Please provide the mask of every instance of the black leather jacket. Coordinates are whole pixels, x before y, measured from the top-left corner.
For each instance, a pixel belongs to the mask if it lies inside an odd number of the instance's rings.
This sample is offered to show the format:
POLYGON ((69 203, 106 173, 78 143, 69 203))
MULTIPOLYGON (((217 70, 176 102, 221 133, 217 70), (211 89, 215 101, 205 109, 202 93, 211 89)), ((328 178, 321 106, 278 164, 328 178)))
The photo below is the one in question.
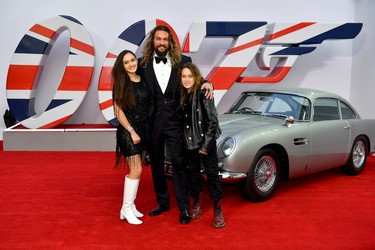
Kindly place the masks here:
POLYGON ((195 149, 199 149, 208 152, 212 143, 216 143, 216 134, 220 131, 218 121, 216 108, 213 99, 206 99, 204 95, 205 91, 199 89, 194 97, 191 92, 186 96, 183 109, 184 111, 184 132, 185 144, 186 148, 190 150, 195 149))

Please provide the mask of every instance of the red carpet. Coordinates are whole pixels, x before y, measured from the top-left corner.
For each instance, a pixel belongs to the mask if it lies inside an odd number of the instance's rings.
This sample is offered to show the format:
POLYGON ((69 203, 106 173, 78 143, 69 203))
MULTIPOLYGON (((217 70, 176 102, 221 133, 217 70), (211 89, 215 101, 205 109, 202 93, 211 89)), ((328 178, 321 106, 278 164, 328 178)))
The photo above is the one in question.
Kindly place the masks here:
POLYGON ((205 249, 239 249, 243 248, 264 249, 375 249, 375 157, 370 157, 366 167, 361 175, 354 177, 345 176, 337 169, 294 180, 282 182, 279 189, 270 201, 263 203, 252 203, 243 199, 235 186, 224 186, 225 197, 223 203, 223 210, 227 225, 224 229, 215 229, 211 226, 213 213, 206 188, 203 197, 204 210, 201 218, 187 225, 178 224, 179 212, 173 197, 171 204, 171 210, 158 217, 151 217, 147 214, 156 204, 149 167, 144 169, 136 203, 139 210, 146 214, 141 226, 134 226, 119 220, 119 211, 122 201, 124 170, 113 170, 114 153, 102 152, 0 152, 0 249, 190 249, 196 248, 205 249))

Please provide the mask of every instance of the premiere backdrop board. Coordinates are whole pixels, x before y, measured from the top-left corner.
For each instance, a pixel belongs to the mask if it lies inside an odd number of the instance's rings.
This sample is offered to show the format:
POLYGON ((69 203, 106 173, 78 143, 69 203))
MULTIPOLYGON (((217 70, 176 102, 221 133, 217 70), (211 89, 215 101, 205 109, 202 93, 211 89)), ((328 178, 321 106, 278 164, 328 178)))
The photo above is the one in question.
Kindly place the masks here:
MULTIPOLYGON (((18 100, 23 99, 24 114, 27 107, 25 100, 32 100, 35 114, 47 117, 46 124, 54 124, 60 117, 52 117, 57 112, 47 112, 54 107, 60 107, 61 117, 65 123, 78 124, 108 124, 111 120, 111 107, 109 100, 110 90, 106 81, 110 67, 116 55, 124 47, 132 49, 140 56, 144 36, 159 22, 169 25, 174 31, 184 53, 192 57, 204 75, 214 83, 216 103, 219 113, 225 112, 241 91, 259 85, 297 86, 321 89, 336 93, 350 100, 364 117, 374 118, 374 114, 363 99, 374 87, 369 84, 374 75, 370 72, 361 72, 358 65, 368 65, 362 61, 374 52, 368 44, 374 37, 369 25, 374 23, 365 4, 374 5, 367 1, 358 2, 337 0, 328 2, 324 1, 266 1, 261 3, 253 1, 236 1, 229 3, 222 1, 203 2, 193 1, 180 7, 176 6, 171 10, 173 2, 160 4, 153 1, 144 1, 148 8, 139 7, 135 2, 113 1, 106 3, 99 1, 91 1, 89 7, 85 1, 65 1, 61 3, 51 3, 47 1, 16 1, 1 5, 0 11, 2 22, 0 31, 3 35, 1 50, 3 56, 0 60, 0 113, 4 113, 9 106, 9 99, 18 100), (25 36, 46 41, 42 23, 62 18, 70 21, 74 20, 73 26, 63 30, 59 29, 61 22, 54 26, 60 34, 52 46, 48 57, 44 58, 42 75, 37 84, 33 82, 38 91, 19 91, 16 84, 9 92, 7 85, 7 77, 15 65, 35 64, 39 60, 24 55, 20 47, 25 36), (78 65, 92 73, 84 74, 88 79, 75 89, 64 89, 62 82, 69 83, 69 79, 77 78, 82 72, 68 71, 78 65), (74 34, 78 26, 87 32, 88 37, 82 38, 74 34), (335 30, 347 35, 346 39, 331 33, 335 30), (364 24, 356 35, 355 28, 346 26, 364 24), (61 104, 68 99, 76 100, 74 105, 61 104), (358 78, 361 83, 361 92, 353 85, 358 83, 358 78), (265 36, 271 33, 275 36, 264 41, 265 36), (290 43, 299 44, 291 49, 290 43), (84 56, 80 59, 76 59, 80 53, 84 56), (224 23, 230 28, 222 29, 224 23), (75 43, 72 48, 72 36, 75 43), (66 94, 71 90, 75 94, 66 94)), ((38 118, 36 124, 29 125, 36 127, 44 126, 38 118)), ((53 24, 48 24, 49 30, 54 30, 53 24)), ((5 126, 2 120, 0 126, 1 131, 5 126)))

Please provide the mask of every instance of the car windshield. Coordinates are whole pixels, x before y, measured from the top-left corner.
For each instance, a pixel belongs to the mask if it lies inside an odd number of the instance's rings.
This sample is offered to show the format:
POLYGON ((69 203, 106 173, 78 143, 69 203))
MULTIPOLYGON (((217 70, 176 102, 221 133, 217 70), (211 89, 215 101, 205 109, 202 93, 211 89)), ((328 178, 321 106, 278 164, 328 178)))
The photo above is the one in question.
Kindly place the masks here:
POLYGON ((258 92, 244 92, 228 113, 234 113, 262 115, 279 117, 283 118, 287 117, 292 116, 295 120, 306 121, 310 120, 311 108, 310 102, 307 98, 295 95, 289 94, 278 93, 258 92))

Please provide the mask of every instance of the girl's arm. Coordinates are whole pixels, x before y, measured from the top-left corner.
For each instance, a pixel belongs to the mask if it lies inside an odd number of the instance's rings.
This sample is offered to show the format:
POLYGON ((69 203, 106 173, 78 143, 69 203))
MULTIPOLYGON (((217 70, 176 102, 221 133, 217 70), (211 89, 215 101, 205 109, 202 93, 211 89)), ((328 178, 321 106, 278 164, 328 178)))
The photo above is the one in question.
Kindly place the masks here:
POLYGON ((139 143, 141 140, 140 138, 129 122, 125 114, 121 108, 120 109, 116 103, 114 103, 114 112, 117 119, 120 124, 129 132, 134 143, 135 144, 139 143))

